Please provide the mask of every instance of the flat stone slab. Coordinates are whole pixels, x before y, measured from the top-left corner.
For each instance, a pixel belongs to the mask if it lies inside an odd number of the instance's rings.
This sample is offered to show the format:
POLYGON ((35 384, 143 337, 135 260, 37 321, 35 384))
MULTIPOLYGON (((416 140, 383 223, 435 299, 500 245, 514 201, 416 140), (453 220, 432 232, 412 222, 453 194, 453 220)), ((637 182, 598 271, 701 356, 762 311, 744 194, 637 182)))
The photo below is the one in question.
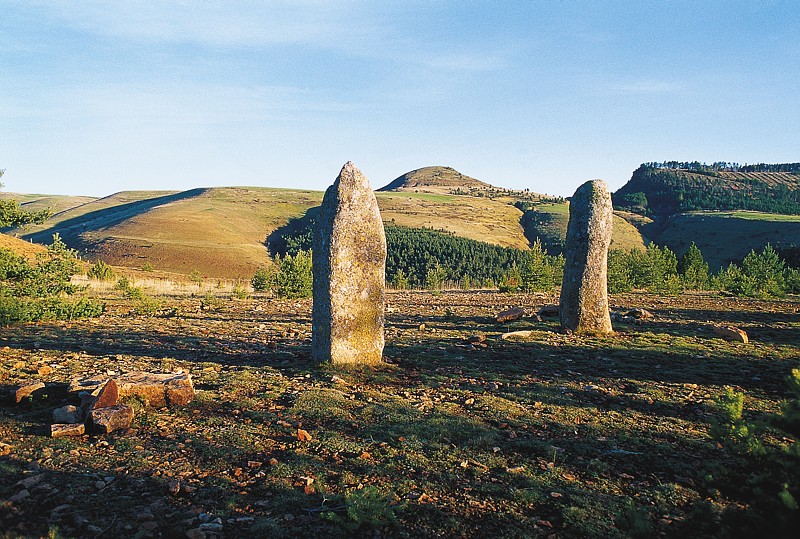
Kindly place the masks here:
POLYGON ((55 438, 73 436, 81 436, 85 434, 85 425, 81 422, 76 424, 53 424, 50 426, 51 430, 51 437, 55 438))
MULTIPOLYGON (((116 376, 110 377, 116 382, 119 398, 134 396, 141 398, 150 407, 158 408, 168 406, 184 405, 192 401, 195 395, 191 377, 188 373, 168 374, 160 374, 145 372, 131 372, 116 376)), ((93 377, 73 380, 70 384, 69 391, 74 393, 83 392, 94 394, 99 392, 109 380, 108 376, 93 377)))
POLYGON ((100 434, 107 434, 117 430, 123 430, 130 427, 133 417, 133 408, 129 406, 120 404, 114 406, 96 409, 91 412, 89 416, 89 421, 92 432, 100 434))
POLYGON ((55 409, 53 412, 53 421, 57 424, 77 424, 82 422, 84 418, 83 410, 80 408, 73 405, 68 405, 55 409))
POLYGON ((727 340, 748 344, 749 341, 747 333, 742 329, 732 326, 716 325, 712 327, 715 334, 727 340))
POLYGON ((497 314, 496 317, 497 322, 502 323, 517 320, 522 318, 525 314, 524 309, 517 307, 513 307, 497 314))

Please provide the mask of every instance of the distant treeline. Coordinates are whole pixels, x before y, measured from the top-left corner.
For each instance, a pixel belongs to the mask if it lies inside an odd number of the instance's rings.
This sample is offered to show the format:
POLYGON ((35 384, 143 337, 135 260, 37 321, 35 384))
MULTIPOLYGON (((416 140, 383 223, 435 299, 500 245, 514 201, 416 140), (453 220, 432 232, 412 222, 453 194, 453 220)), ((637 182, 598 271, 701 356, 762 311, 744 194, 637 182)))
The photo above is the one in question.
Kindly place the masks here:
MULTIPOLYGON (((693 163, 649 163, 643 165, 634 172, 630 181, 613 195, 615 206, 646 214, 667 215, 677 212, 703 210, 747 210, 794 215, 800 214, 800 189, 790 189, 786 184, 780 183, 771 185, 757 177, 737 178, 733 179, 715 176, 715 172, 710 169, 704 172, 687 166, 693 163)), ((779 165, 751 165, 756 167, 784 167, 783 173, 800 171, 800 164, 779 165)))
POLYGON ((765 172, 800 173, 800 163, 767 164, 763 163, 742 165, 738 163, 721 161, 710 164, 695 161, 691 162, 675 161, 667 161, 663 162, 651 162, 643 163, 640 167, 650 169, 685 170, 698 173, 721 172, 765 172))

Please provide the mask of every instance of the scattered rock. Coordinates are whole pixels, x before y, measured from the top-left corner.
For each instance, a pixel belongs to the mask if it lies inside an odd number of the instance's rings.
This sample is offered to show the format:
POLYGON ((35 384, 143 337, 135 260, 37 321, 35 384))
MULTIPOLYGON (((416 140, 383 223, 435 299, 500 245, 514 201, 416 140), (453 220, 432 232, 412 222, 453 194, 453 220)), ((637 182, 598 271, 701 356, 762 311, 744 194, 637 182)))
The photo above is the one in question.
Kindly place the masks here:
POLYGON ((747 333, 743 330, 734 326, 727 326, 715 325, 713 328, 714 332, 719 336, 731 341, 747 344, 749 341, 747 333))
POLYGON ((301 429, 297 429, 297 439, 302 442, 309 442, 313 439, 311 435, 305 430, 301 429))
POLYGON ((89 406, 87 411, 90 412, 96 409, 111 407, 117 404, 119 396, 119 390, 117 382, 112 378, 107 381, 100 390, 97 396, 89 406))
POLYGON ((71 436, 81 436, 85 434, 85 423, 77 423, 75 424, 52 424, 50 427, 51 437, 55 438, 71 436))
POLYGON ((188 539, 205 539, 206 535, 204 531, 199 528, 194 528, 194 529, 187 530, 185 534, 188 539))
POLYGON ((10 454, 13 448, 11 445, 4 443, 0 442, 0 456, 5 456, 10 454))
POLYGON ((517 320, 521 318, 525 315, 525 311, 521 308, 517 307, 512 307, 512 308, 502 311, 496 315, 496 319, 498 323, 503 323, 517 320))
MULTIPOLYGON (((157 408, 175 405, 184 405, 192 401, 195 395, 191 377, 188 373, 159 374, 146 372, 130 372, 113 378, 117 385, 119 398, 134 396, 138 397, 145 401, 149 406, 157 408)), ((69 391, 73 393, 87 392, 94 393, 107 382, 108 377, 92 377, 73 380, 70 384, 69 391)))
POLYGON ((37 370, 37 371, 40 376, 46 376, 52 374, 53 370, 52 367, 48 366, 49 365, 45 365, 41 367, 37 370))
POLYGON ((73 405, 68 405, 55 409, 53 412, 53 419, 54 423, 63 424, 73 424, 82 423, 84 416, 82 409, 73 405))
POLYGON ((542 318, 559 318, 559 305, 555 304, 548 304, 543 306, 538 310, 537 315, 542 318))
POLYGON ((654 318, 654 315, 649 311, 645 309, 641 308, 635 308, 627 312, 626 316, 632 317, 638 320, 650 320, 654 318))
POLYGON ((10 399, 13 403, 18 404, 28 397, 31 397, 38 393, 45 388, 45 384, 40 381, 26 381, 18 384, 10 388, 10 399))
POLYGON ((528 338, 534 335, 534 331, 530 330, 521 330, 519 331, 509 332, 501 335, 501 340, 508 340, 528 338))
POLYGON ((470 336, 466 340, 467 342, 473 344, 482 343, 486 340, 487 336, 484 334, 478 334, 470 336))
POLYGON ((613 332, 609 311, 607 292, 607 261, 613 223, 611 195, 605 182, 601 180, 594 180, 585 183, 576 190, 569 204, 569 219, 565 247, 565 265, 560 300, 560 320, 562 328, 581 334, 608 334, 613 332))
POLYGON ((344 166, 334 183, 326 190, 314 229, 313 240, 312 358, 319 363, 350 364, 376 364, 381 362, 384 345, 385 269, 387 250, 384 228, 375 195, 367 178, 349 161, 344 166))
POLYGON ((93 410, 89 416, 89 421, 93 432, 101 434, 107 434, 115 431, 129 428, 133 418, 133 408, 126 405, 117 405, 110 407, 102 408, 93 410))

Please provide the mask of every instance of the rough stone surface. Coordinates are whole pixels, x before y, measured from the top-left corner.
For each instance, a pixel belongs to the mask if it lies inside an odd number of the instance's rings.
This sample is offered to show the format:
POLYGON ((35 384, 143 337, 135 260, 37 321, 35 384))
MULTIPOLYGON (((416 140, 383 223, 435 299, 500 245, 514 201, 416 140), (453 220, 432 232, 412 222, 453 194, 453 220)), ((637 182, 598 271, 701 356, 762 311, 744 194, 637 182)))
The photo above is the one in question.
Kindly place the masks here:
POLYGON ((713 328, 715 334, 728 340, 745 344, 748 344, 749 341, 747 333, 742 329, 732 326, 723 326, 715 325, 713 328))
POLYGON ((81 436, 85 434, 85 425, 81 422, 76 424, 53 424, 50 426, 51 430, 51 437, 54 438, 70 436, 81 436))
POLYGON ((65 424, 76 424, 81 422, 84 416, 82 409, 73 405, 68 405, 55 409, 53 412, 53 419, 54 423, 65 424))
POLYGON ((107 434, 117 430, 126 429, 130 427, 133 417, 133 408, 129 406, 120 404, 110 407, 96 409, 91 412, 89 416, 89 421, 92 432, 100 434, 107 434))
MULTIPOLYGON (((157 408, 168 406, 184 405, 193 400, 195 393, 189 373, 159 374, 144 372, 131 372, 114 377, 118 391, 118 397, 137 396, 146 402, 149 406, 157 408)), ((92 377, 74 380, 70 384, 69 392, 83 392, 94 393, 107 382, 108 377, 92 377)))
POLYGON ((335 182, 326 191, 314 231, 313 248, 313 265, 312 356, 318 362, 340 364, 374 364, 381 361, 384 344, 385 277, 386 243, 383 225, 375 196, 367 179, 352 163, 347 162, 335 182))
POLYGON ((508 340, 521 339, 528 338, 534 335, 535 332, 532 330, 521 330, 519 331, 515 331, 502 334, 501 337, 502 340, 508 340))
POLYGON ((97 396, 89 406, 88 411, 90 412, 95 409, 108 407, 116 405, 119 398, 119 390, 117 382, 113 378, 108 380, 100 390, 97 396))
POLYGON ((17 404, 18 404, 28 397, 32 395, 36 392, 45 388, 45 384, 40 381, 31 381, 27 382, 24 382, 10 388, 10 400, 17 404))
POLYGON ((521 318, 525 315, 525 311, 521 308, 517 307, 513 307, 497 314, 496 317, 497 322, 502 323, 517 320, 521 318))
POLYGON ((555 318, 559 317, 560 310, 559 305, 552 304, 548 304, 543 306, 538 310, 537 315, 542 318, 547 317, 551 317, 555 318))
POLYGON ((560 301, 560 321, 563 328, 579 334, 607 334, 613 332, 609 311, 607 292, 607 264, 608 250, 611 240, 613 218, 611 196, 607 186, 602 180, 594 180, 585 183, 578 188, 570 201, 569 218, 565 249, 565 266, 560 301))

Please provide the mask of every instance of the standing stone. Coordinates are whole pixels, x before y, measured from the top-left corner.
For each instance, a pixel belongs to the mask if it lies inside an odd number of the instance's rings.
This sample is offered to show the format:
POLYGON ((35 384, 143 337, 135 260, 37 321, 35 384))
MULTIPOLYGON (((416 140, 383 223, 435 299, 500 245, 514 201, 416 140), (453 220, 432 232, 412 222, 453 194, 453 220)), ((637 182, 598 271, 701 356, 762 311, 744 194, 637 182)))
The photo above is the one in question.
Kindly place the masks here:
POLYGON ((319 363, 330 362, 337 364, 375 364, 381 361, 384 344, 385 266, 387 250, 383 223, 374 193, 367 178, 349 161, 344 166, 335 182, 326 191, 314 230, 313 245, 313 260, 312 358, 319 363))
POLYGON ((607 266, 608 250, 611 240, 613 212, 610 191, 603 180, 594 180, 585 183, 578 188, 570 201, 568 226, 565 249, 565 267, 560 299, 560 320, 562 327, 576 333, 591 334, 607 334, 613 332, 609 313, 607 291, 607 266))

